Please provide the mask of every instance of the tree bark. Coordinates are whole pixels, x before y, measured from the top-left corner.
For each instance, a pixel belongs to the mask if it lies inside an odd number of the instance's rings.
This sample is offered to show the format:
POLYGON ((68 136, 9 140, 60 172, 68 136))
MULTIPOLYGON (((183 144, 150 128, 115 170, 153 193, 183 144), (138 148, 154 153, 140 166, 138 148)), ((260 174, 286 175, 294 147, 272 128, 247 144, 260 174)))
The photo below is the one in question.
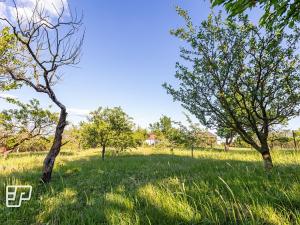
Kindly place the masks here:
POLYGON ((67 124, 66 120, 67 116, 66 108, 65 107, 61 107, 61 110, 59 120, 56 129, 53 143, 51 148, 44 161, 44 164, 42 178, 41 178, 44 183, 46 183, 50 182, 55 160, 60 151, 62 143, 62 136, 64 129, 67 124))
POLYGON ((191 152, 192 158, 194 158, 194 147, 192 145, 191 152))
POLYGON ((293 129, 292 133, 293 135, 294 149, 297 150, 297 144, 295 131, 293 129))
POLYGON ((105 153, 106 147, 104 144, 102 147, 102 159, 103 161, 105 157, 105 153))
POLYGON ((271 155, 269 149, 266 150, 262 152, 262 157, 264 162, 264 166, 266 170, 270 170, 274 167, 273 166, 271 155))
POLYGON ((233 140, 233 136, 231 132, 230 137, 226 137, 225 140, 224 150, 227 151, 228 151, 231 144, 233 140))
POLYGON ((226 144, 225 142, 224 147, 225 152, 227 152, 229 149, 229 147, 227 143, 226 144))

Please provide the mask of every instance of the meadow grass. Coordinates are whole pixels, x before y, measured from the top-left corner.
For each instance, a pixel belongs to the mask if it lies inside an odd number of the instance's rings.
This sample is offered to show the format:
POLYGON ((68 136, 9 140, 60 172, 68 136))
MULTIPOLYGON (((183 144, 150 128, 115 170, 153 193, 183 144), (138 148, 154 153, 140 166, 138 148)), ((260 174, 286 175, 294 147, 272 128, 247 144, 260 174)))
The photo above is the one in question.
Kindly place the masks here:
POLYGON ((226 152, 219 150, 197 150, 193 159, 188 150, 176 150, 172 153, 168 150, 160 150, 153 148, 142 148, 117 156, 108 156, 105 161, 101 161, 99 149, 80 151, 63 150, 57 159, 52 181, 49 185, 40 184, 39 180, 42 162, 46 153, 30 153, 11 154, 7 160, 0 159, 0 182, 1 186, 0 225, 21 224, 62 224, 66 225, 93 224, 216 224, 300 224, 300 152, 288 151, 272 151, 275 166, 272 172, 265 172, 263 168, 260 155, 256 152, 248 149, 236 149, 226 152), (29 184, 33 186, 32 200, 23 203, 20 208, 5 208, 5 186, 13 184, 29 184))

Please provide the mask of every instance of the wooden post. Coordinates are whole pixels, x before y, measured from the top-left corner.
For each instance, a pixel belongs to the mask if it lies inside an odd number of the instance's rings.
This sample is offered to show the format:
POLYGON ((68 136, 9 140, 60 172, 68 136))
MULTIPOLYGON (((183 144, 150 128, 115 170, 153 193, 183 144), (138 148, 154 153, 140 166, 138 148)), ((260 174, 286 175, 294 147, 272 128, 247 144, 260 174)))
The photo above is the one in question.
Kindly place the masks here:
POLYGON ((296 139, 296 135, 294 130, 292 130, 293 137, 294 145, 294 149, 297 150, 297 144, 296 139))

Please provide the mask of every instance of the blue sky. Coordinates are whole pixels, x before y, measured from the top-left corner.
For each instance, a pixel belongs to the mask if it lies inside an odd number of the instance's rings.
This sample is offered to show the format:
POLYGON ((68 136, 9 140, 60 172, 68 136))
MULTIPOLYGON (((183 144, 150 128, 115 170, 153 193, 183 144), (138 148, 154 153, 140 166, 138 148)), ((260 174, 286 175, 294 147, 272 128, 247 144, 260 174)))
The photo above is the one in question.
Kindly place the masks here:
MULTIPOLYGON (((77 0, 70 0, 71 7, 76 7, 78 11, 82 10, 84 14, 84 24, 86 28, 86 33, 81 63, 75 68, 64 68, 64 77, 56 87, 57 96, 69 109, 69 120, 75 123, 84 119, 84 114, 101 106, 106 107, 121 106, 129 115, 133 117, 135 122, 143 127, 147 127, 149 123, 156 121, 163 114, 170 116, 175 120, 184 120, 183 109, 178 102, 173 102, 171 98, 161 86, 166 81, 174 84, 175 63, 179 58, 179 47, 184 44, 169 34, 169 30, 183 24, 182 20, 175 11, 175 6, 178 5, 188 10, 196 23, 206 18, 210 11, 210 1, 196 0, 153 0, 149 1, 133 0, 103 0, 97 1, 87 0, 83 1, 77 0)), ((34 97, 39 99, 47 105, 52 104, 47 97, 36 93, 28 88, 21 90, 10 93, 25 101, 34 97)), ((294 128, 299 127, 300 121, 299 119, 289 127, 294 128)), ((0 108, 8 107, 2 100, 0 108)))

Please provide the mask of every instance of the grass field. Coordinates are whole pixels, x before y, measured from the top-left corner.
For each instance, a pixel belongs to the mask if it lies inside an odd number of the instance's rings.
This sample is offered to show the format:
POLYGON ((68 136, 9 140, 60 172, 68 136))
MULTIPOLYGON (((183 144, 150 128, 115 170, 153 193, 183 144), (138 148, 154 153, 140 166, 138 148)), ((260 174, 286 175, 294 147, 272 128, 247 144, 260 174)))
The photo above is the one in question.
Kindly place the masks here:
POLYGON ((0 159, 0 178, 1 190, 0 225, 53 224, 76 225, 87 224, 214 224, 300 224, 300 152, 286 151, 272 152, 275 167, 271 173, 264 172, 260 155, 252 150, 233 150, 229 152, 214 150, 196 151, 195 158, 191 158, 189 151, 176 151, 172 155, 169 150, 140 149, 118 156, 109 156, 105 161, 101 161, 99 150, 75 151, 64 150, 58 158, 51 184, 47 185, 40 184, 38 180, 40 174, 42 161, 45 153, 21 154, 10 155, 9 160, 0 159), (29 184, 33 186, 32 199, 23 203, 20 208, 5 208, 5 186, 12 184, 29 184))

